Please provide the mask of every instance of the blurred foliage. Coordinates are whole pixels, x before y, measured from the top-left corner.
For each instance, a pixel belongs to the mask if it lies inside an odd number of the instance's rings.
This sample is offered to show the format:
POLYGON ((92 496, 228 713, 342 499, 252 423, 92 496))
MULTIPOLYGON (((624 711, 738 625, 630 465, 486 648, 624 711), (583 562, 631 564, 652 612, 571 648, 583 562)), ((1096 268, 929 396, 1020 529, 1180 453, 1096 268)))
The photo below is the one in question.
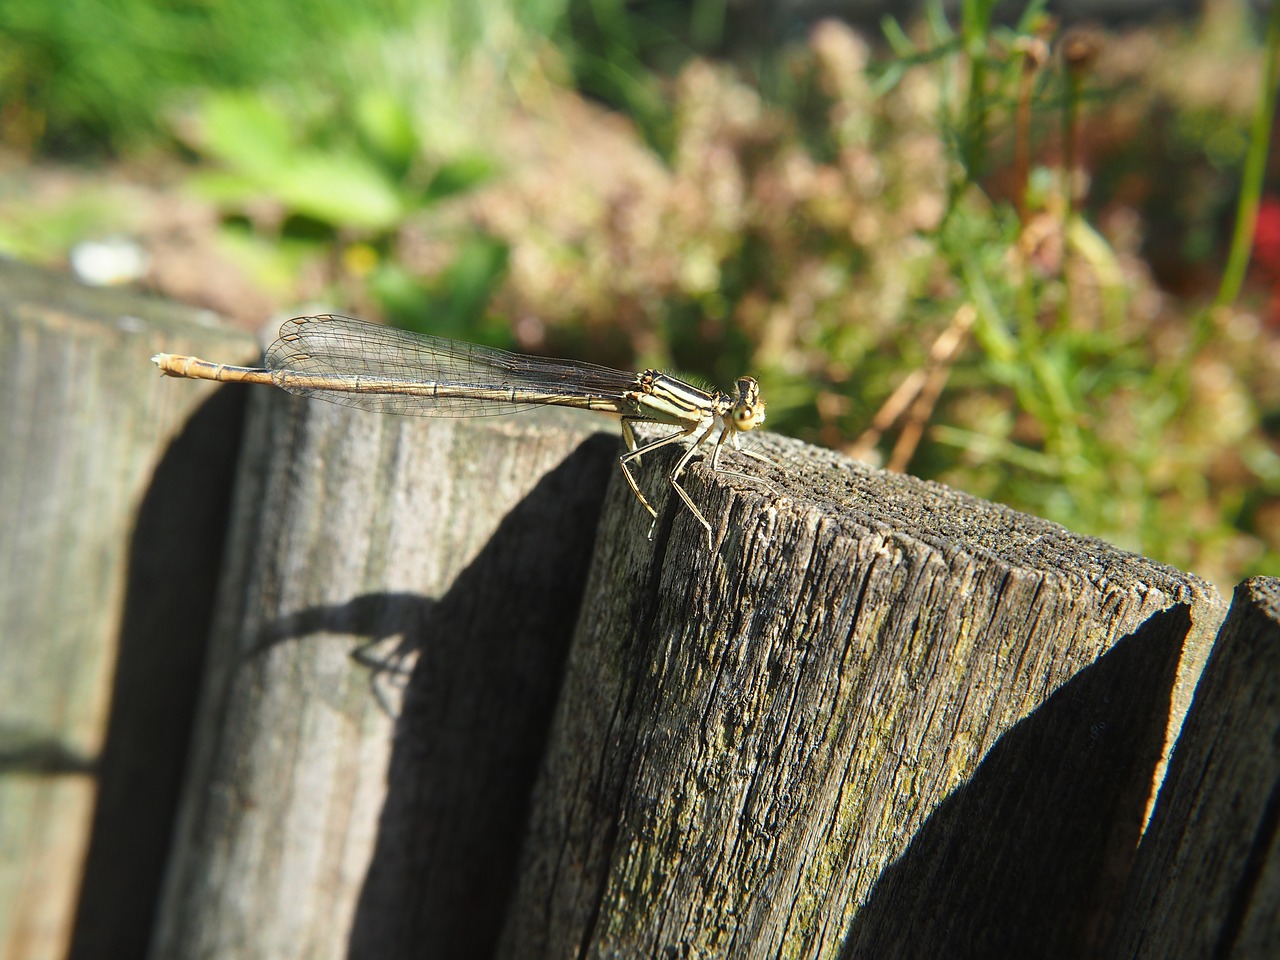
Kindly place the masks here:
POLYGON ((7 142, 67 153, 124 149, 167 132, 167 112, 178 95, 215 89, 287 88, 350 97, 371 83, 376 90, 407 60, 417 80, 434 70, 447 75, 461 57, 492 44, 513 22, 531 31, 549 31, 562 18, 564 0, 460 4, 447 0, 298 0, 218 0, 58 0, 8 0, 0 6, 0 94, 7 142))
POLYGON ((0 8, 0 87, 4 92, 5 117, 8 137, 24 136, 48 149, 75 151, 116 147, 163 129, 162 110, 177 89, 227 85, 248 85, 307 75, 312 62, 340 38, 362 29, 388 30, 404 22, 413 5, 406 0, 382 0, 358 5, 326 0, 292 4, 230 0, 215 4, 187 0, 159 3, 149 0, 67 0, 53 4, 39 0, 7 0, 0 8))
POLYGON ((723 0, 684 4, 575 0, 520 6, 392 2, 350 7, 327 3, 190 6, 123 0, 54 8, 13 0, 0 13, 0 103, 11 145, 167 143, 191 166, 185 190, 220 213, 223 249, 286 300, 317 299, 438 333, 626 366, 668 366, 724 384, 743 371, 761 376, 772 428, 912 470, 1231 584, 1249 573, 1280 570, 1280 258, 1213 307, 1238 199, 1280 237, 1280 203, 1266 208, 1256 144, 1267 53, 1243 5, 1217 0, 1197 25, 1135 28, 1121 36, 1062 29, 1033 2, 1014 23, 996 21, 994 0, 964 0, 953 23, 933 4, 919 24, 886 23, 879 49, 837 21, 816 24, 803 43, 743 51, 723 0), (127 66, 81 56, 91 42, 69 26, 77 9, 137 61, 127 66))

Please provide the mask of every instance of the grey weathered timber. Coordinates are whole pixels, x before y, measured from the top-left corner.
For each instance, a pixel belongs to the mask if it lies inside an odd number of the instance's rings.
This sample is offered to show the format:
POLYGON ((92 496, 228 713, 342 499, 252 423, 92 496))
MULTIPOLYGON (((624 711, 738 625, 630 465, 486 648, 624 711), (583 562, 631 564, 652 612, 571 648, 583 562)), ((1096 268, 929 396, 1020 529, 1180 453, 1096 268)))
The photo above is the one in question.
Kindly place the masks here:
MULTIPOLYGON (((693 469, 686 486, 716 527, 715 552, 707 552, 700 528, 668 498, 652 544, 620 483, 611 488, 526 837, 519 882, 497 955, 504 958, 1084 956, 1099 947, 1140 835, 1153 787, 1224 605, 1201 580, 1051 524, 911 477, 887 475, 797 442, 766 436, 758 447, 781 465, 765 473, 775 490, 693 469)), ((730 456, 732 468, 755 473, 755 463, 730 456)), ((656 467, 647 463, 642 484, 653 489, 656 467)))
POLYGON ((1123 899, 1116 936, 1108 958, 1220 958, 1224 960, 1268 960, 1280 956, 1280 579, 1258 577, 1240 585, 1199 684, 1123 899))
MULTIPOLYGON (((661 513, 654 532, 615 467, 619 442, 588 415, 549 412, 474 421, 383 417, 259 389, 160 379, 146 358, 160 350, 244 363, 257 351, 249 339, 200 326, 203 315, 0 265, 0 755, 0 829, 13 856, 0 862, 0 949, 16 957, 141 955, 172 831, 174 837, 153 957, 751 957, 1082 956, 1194 898, 1196 884, 1158 891, 1167 863, 1190 877, 1200 834, 1170 828, 1192 773, 1174 772, 1147 850, 1127 900, 1119 899, 1157 783, 1224 605, 1203 581, 1037 519, 774 436, 759 442, 777 469, 729 453, 724 464, 770 486, 692 466, 684 484, 715 527, 715 546, 661 478, 679 451, 645 457, 639 480, 661 513), (182 814, 171 832, 179 768, 195 713, 182 814), (192 691, 212 634, 198 710, 192 691), (241 403, 252 407, 240 453, 241 403)), ((1261 720, 1188 722, 1186 757, 1200 750, 1231 793, 1195 793, 1191 819, 1226 798, 1225 837, 1276 836, 1266 683, 1239 699, 1272 653, 1252 653, 1208 674, 1199 695, 1261 720)), ((1217 946, 1262 944, 1273 928, 1255 922, 1276 898, 1270 849, 1255 839, 1218 930, 1217 946)), ((1233 624, 1274 624, 1274 587, 1255 585, 1233 624)), ((1238 626, 1223 631, 1224 650, 1251 650, 1238 626)))
POLYGON ((0 260, 0 845, 0 955, 7 959, 138 956, 145 950, 170 834, 193 697, 216 580, 240 418, 237 402, 211 401, 212 389, 201 386, 184 393, 164 391, 147 363, 154 350, 215 352, 233 359, 253 356, 252 339, 213 328, 209 314, 132 293, 83 287, 66 276, 0 260))
MULTIPOLYGON (((263 388, 236 387, 253 393, 231 536, 185 799, 153 953, 156 958, 488 957, 512 883, 527 807, 592 551, 598 514, 620 443, 592 414, 545 410, 508 418, 461 420, 381 416, 263 388)), ((188 390, 187 382, 168 381, 166 390, 188 390)))

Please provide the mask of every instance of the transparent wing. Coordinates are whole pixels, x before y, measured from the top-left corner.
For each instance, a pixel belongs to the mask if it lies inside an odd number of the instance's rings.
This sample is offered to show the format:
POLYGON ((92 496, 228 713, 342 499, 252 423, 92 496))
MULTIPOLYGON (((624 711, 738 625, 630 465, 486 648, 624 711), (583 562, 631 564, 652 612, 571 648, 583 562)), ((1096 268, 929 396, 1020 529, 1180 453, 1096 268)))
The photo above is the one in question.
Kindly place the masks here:
POLYGON ((277 384, 290 392, 374 411, 408 415, 468 417, 507 414, 528 409, 534 403, 609 409, 607 404, 588 402, 616 398, 619 412, 631 409, 625 394, 638 388, 638 375, 580 362, 532 357, 468 343, 419 334, 341 316, 325 315, 290 319, 281 326, 279 337, 268 349, 265 361, 277 384), (419 392, 399 392, 403 388, 419 392))

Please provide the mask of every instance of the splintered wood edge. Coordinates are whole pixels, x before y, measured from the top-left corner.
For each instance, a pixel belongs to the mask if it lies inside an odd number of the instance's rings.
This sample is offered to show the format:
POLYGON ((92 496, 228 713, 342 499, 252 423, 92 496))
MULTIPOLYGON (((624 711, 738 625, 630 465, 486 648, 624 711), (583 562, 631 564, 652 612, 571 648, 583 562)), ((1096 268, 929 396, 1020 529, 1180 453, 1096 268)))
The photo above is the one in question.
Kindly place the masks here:
MULTIPOLYGON (((705 510, 714 528, 735 500, 744 512, 771 510, 798 523, 818 522, 855 537, 873 531, 892 533, 942 550, 982 556, 1012 568, 1037 571, 1070 582, 1086 584, 1103 592, 1124 591, 1140 596, 1152 612, 1177 604, 1188 604, 1192 623, 1181 658, 1173 693, 1162 763, 1156 772, 1154 788, 1160 782, 1214 638, 1229 607, 1213 585, 1199 577, 1123 549, 1101 539, 1075 533, 1061 525, 962 492, 935 482, 880 470, 839 453, 771 433, 748 434, 744 444, 776 464, 770 467, 756 458, 724 450, 719 474, 710 473, 710 453, 690 464, 685 484, 713 485, 728 496, 705 510), (725 469, 761 479, 770 487, 726 474, 725 469)), ((672 537, 681 538, 681 549, 706 549, 699 524, 675 525, 672 537)), ((630 524, 636 529, 649 523, 647 512, 637 511, 630 524)), ((660 481, 656 472, 647 473, 642 485, 651 490, 660 481)), ((724 519, 717 528, 717 541, 726 535, 724 519)), ((668 470, 674 458, 659 458, 668 470)), ((1153 788, 1147 816, 1156 797, 1153 788)))
POLYGON ((1259 577, 1240 583, 1187 721, 1149 829, 1120 904, 1118 929, 1104 957, 1127 958, 1220 954, 1244 957, 1274 956, 1277 901, 1274 798, 1280 774, 1273 743, 1280 720, 1280 579, 1259 577))
MULTIPOLYGON (((905 595, 895 574, 900 563, 917 573, 927 567, 939 589, 963 590, 972 571, 982 571, 979 597, 991 598, 1006 579, 1015 586, 1012 605, 1045 591, 1072 612, 1071 629, 1092 638, 1067 650, 1037 649, 1039 675, 1057 685, 1090 665, 1111 643, 1141 630, 1163 611, 1184 606, 1192 624, 1167 639, 1182 646, 1179 669, 1193 676, 1223 604, 1210 584, 1096 539, 1075 535, 1061 526, 912 477, 883 473, 830 451, 767 434, 754 439, 756 451, 777 466, 722 450, 720 474, 710 472, 710 450, 694 460, 681 482, 714 528, 709 552, 704 529, 664 484, 681 453, 676 445, 643 458, 635 479, 659 512, 652 541, 646 538, 651 519, 619 476, 609 493, 576 645, 578 656, 560 704, 569 712, 558 719, 543 786, 546 815, 540 814, 521 896, 542 911, 548 885, 560 884, 560 868, 543 869, 576 842, 592 844, 589 827, 574 841, 575 824, 614 817, 609 800, 583 800, 595 812, 566 817, 557 805, 580 794, 575 780, 615 743, 618 704, 630 703, 630 693, 610 701, 639 671, 671 669, 673 691, 681 685, 677 660, 694 675, 704 638, 709 651, 729 643, 735 657, 746 657, 738 643, 756 616, 784 625, 793 602, 820 607, 824 600, 794 590, 829 590, 824 577, 848 587, 877 581, 879 612, 890 611, 891 596, 905 595), (800 568, 812 569, 819 581, 807 580, 800 568), (608 730, 592 725, 603 716, 608 730)), ((1168 679, 1179 651, 1166 645, 1165 670, 1151 696, 1149 759, 1154 765, 1162 727, 1168 739, 1182 713, 1167 703, 1190 700, 1191 681, 1171 692, 1168 679)), ((503 940, 512 949, 528 935, 583 940, 570 911, 545 924, 531 914, 513 913, 503 940)), ((1133 784, 1131 825, 1136 843, 1144 797, 1150 799, 1161 772, 1147 765, 1133 784)), ((593 897, 567 871, 556 901, 562 905, 593 897)), ((652 731, 656 742, 688 725, 672 723, 652 731)), ((909 634, 911 611, 897 610, 884 615, 909 617, 898 624, 909 634)), ((1027 629, 1049 638, 1055 627, 1027 629)), ((924 634, 943 627, 931 622, 919 626, 924 634)), ((660 426, 644 430, 645 438, 662 435, 660 426)), ((861 600, 841 601, 841 615, 861 600)), ((641 729, 648 721, 643 711, 634 721, 641 729)), ((1114 886, 1122 865, 1106 879, 1114 886)))
POLYGON ((1218 611, 1218 619, 1210 625, 1215 630, 1226 613, 1227 605, 1212 585, 1197 576, 1131 552, 1097 538, 1075 533, 1063 526, 950 488, 942 484, 880 470, 838 453, 778 435, 762 434, 749 440, 755 451, 777 463, 772 467, 728 450, 722 456, 720 473, 712 475, 708 456, 694 461, 688 471, 702 486, 710 481, 741 499, 746 510, 773 510, 799 517, 813 517, 856 534, 868 529, 891 532, 934 546, 984 556, 1009 566, 1084 580, 1096 587, 1159 592, 1170 601, 1209 605, 1218 611), (773 489, 723 473, 725 469, 759 478, 773 489))

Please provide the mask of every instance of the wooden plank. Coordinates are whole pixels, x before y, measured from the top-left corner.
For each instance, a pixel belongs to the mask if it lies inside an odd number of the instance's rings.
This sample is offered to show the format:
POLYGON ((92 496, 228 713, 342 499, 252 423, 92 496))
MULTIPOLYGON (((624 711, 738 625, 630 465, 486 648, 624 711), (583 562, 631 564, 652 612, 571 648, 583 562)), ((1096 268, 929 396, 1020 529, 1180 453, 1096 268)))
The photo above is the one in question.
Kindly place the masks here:
POLYGON ((240 414, 235 401, 211 402, 210 388, 180 394, 162 391, 146 360, 155 349, 216 351, 231 358, 252 355, 252 339, 214 328, 208 314, 124 291, 86 288, 58 274, 0 260, 0 566, 0 830, 6 853, 0 860, 0 957, 139 956, 145 951, 172 824, 190 710, 215 583, 240 414))
POLYGON ((528 802, 589 563, 601 501, 621 443, 595 416, 546 410, 509 418, 434 420, 381 416, 258 388, 253 393, 232 536, 182 819, 153 954, 164 958, 204 957, 489 956, 513 878, 528 802))
MULTIPOLYGON (((1077 957, 1097 949, 1108 928, 1110 907, 1129 867, 1159 770, 1224 605, 1211 586, 1195 578, 1040 520, 913 478, 879 473, 827 451, 769 436, 758 447, 784 468, 767 473, 777 493, 694 467, 687 488, 716 527, 716 551, 707 551, 698 525, 667 498, 657 536, 650 544, 621 484, 612 487, 526 838, 519 881, 497 955, 501 957, 909 957, 939 955, 1077 957)), ((657 464, 647 464, 643 484, 654 490, 657 464)))
POLYGON ((1 615, 6 656, 0 826, 23 845, 0 871, 6 957, 63 953, 75 908, 73 956, 139 955, 167 842, 174 786, 205 629, 216 606, 215 643, 154 956, 490 955, 511 892, 501 955, 915 956, 961 942, 980 952, 1064 956, 1093 951, 1105 937, 1159 771, 1222 610, 1215 592, 1193 577, 942 487, 870 471, 835 455, 771 436, 760 446, 782 464, 770 490, 694 466, 686 485, 716 527, 716 549, 661 481, 675 454, 646 457, 641 481, 662 509, 656 536, 615 470, 616 438, 591 436, 596 421, 553 412, 505 420, 421 421, 377 417, 262 390, 256 394, 221 596, 212 598, 241 391, 158 379, 145 360, 156 350, 247 360, 249 341, 197 326, 201 316, 114 292, 87 291, 21 268, 0 274, 0 388, 6 456, 0 469, 1 615))
POLYGON ((1280 579, 1256 577, 1240 585, 1202 677, 1121 906, 1117 933, 1108 958, 1217 958, 1239 960, 1269 960, 1280 955, 1280 579))

